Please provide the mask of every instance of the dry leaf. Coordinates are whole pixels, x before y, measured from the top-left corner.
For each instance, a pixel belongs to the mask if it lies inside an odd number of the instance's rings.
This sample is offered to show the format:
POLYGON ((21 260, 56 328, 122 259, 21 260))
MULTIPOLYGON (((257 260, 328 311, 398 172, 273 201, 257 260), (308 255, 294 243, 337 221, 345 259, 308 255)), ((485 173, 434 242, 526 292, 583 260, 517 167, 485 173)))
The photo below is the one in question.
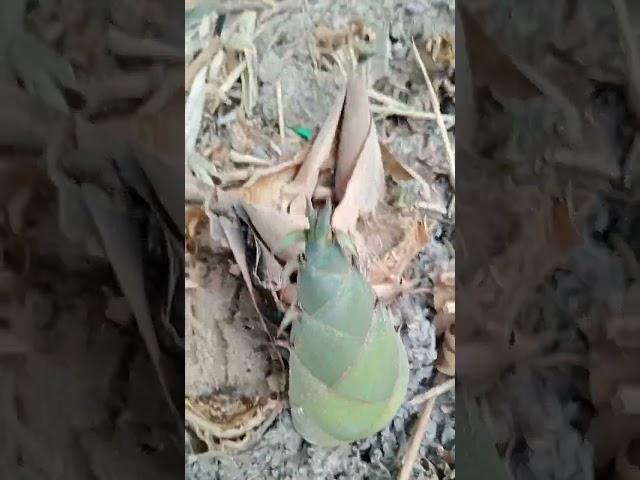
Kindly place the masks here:
POLYGON ((294 159, 280 164, 257 171, 238 191, 245 200, 252 203, 270 205, 278 208, 282 205, 283 197, 282 199, 283 188, 293 180, 302 161, 302 155, 297 155, 294 159))
POLYGON ((386 280, 398 282, 409 263, 426 245, 429 239, 426 223, 422 222, 418 222, 409 226, 405 231, 403 239, 391 249, 385 253, 383 257, 373 264, 369 271, 368 276, 369 280, 374 283, 380 283, 386 280))
POLYGON ((133 219, 127 216, 125 210, 118 210, 113 201, 100 189, 91 184, 82 184, 82 193, 86 203, 92 215, 101 238, 102 242, 124 294, 128 299, 136 319, 137 325, 157 374, 167 401, 176 419, 178 425, 182 425, 181 417, 172 399, 161 358, 161 351, 145 292, 145 288, 142 264, 142 247, 140 238, 136 230, 132 225, 133 219))
MULTIPOLYGON (((267 334, 273 342, 263 316, 263 311, 260 307, 262 298, 258 297, 256 289, 253 284, 252 277, 247 259, 247 253, 244 239, 241 230, 236 226, 227 218, 221 217, 219 223, 227 239, 230 248, 241 271, 243 279, 247 287, 254 307, 259 316, 262 328, 267 334)), ((275 351, 282 365, 282 359, 279 352, 275 351)))
POLYGON ((208 218, 206 213, 202 207, 198 206, 191 206, 186 209, 185 216, 185 221, 186 239, 187 247, 190 252, 194 252, 197 248, 197 239, 202 230, 202 228, 208 224, 208 218))
POLYGON ((391 301, 403 293, 410 292, 418 286, 420 280, 410 280, 412 281, 388 282, 384 283, 372 284, 372 288, 374 291, 378 300, 385 302, 391 301))
POLYGON ((508 98, 527 99, 541 95, 540 90, 520 71, 511 58, 500 49, 484 30, 478 19, 465 8, 461 6, 460 10, 462 23, 466 40, 465 46, 468 52, 469 61, 473 75, 479 80, 482 80, 500 95, 508 98))
POLYGON ((346 94, 346 89, 341 92, 336 99, 330 111, 328 116, 314 140, 294 180, 288 189, 295 195, 297 193, 303 193, 307 199, 311 199, 314 191, 318 182, 318 177, 322 169, 333 169, 335 160, 331 154, 334 145, 337 141, 337 133, 339 124, 342 116, 346 94))
POLYGON ((455 272, 445 272, 441 274, 435 287, 434 296, 434 306, 437 312, 442 312, 448 314, 455 314, 455 272))
POLYGON ((335 197, 340 200, 345 196, 347 185, 352 176, 361 152, 369 134, 371 116, 369 110, 368 96, 366 92, 366 87, 358 77, 352 77, 347 86, 342 118, 340 127, 335 176, 335 197))
POLYGON ((451 325, 455 323, 455 313, 448 313, 440 312, 435 315, 433 322, 435 329, 436 336, 439 336, 447 330, 451 325))
POLYGON ((398 159, 384 143, 380 141, 380 147, 383 165, 386 173, 387 173, 398 183, 414 179, 419 178, 418 174, 398 160, 398 159))
POLYGON ((332 226, 337 230, 352 233, 359 215, 372 212, 384 195, 385 187, 381 153, 373 119, 369 110, 366 87, 361 79, 355 77, 349 82, 346 97, 347 101, 343 113, 336 165, 335 193, 338 204, 332 218, 332 226))
POLYGON ((434 319, 434 324, 437 336, 449 330, 455 323, 455 271, 448 271, 441 274, 435 286, 434 293, 434 307, 437 313, 434 319))
POLYGON ((195 151, 195 147, 202 122, 206 96, 206 76, 207 70, 204 66, 196 76, 191 87, 186 101, 184 119, 185 117, 185 155, 188 155, 195 151))
POLYGON ((456 353, 455 340, 455 324, 451 324, 444 333, 444 337, 440 347, 440 349, 436 365, 438 371, 445 375, 451 376, 455 376, 456 353))
MULTIPOLYGON (((276 252, 285 236, 291 232, 297 230, 306 230, 309 226, 307 218, 303 215, 290 214, 269 206, 252 204, 244 201, 243 206, 256 230, 268 248, 272 252, 276 252)), ((304 251, 304 244, 301 243, 282 250, 274 254, 285 261, 296 259, 298 255, 304 251)))

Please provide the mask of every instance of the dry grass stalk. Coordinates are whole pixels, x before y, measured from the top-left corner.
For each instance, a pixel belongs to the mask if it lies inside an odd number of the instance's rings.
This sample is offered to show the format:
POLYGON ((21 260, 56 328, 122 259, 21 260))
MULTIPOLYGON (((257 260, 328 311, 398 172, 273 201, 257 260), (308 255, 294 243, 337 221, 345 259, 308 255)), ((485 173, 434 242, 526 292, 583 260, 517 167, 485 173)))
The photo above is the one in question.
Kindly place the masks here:
POLYGON ((436 116, 436 120, 442 137, 448 162, 450 169, 450 180, 452 188, 455 188, 455 154, 450 142, 447 131, 441 111, 438 98, 421 57, 413 39, 412 42, 412 46, 415 57, 420 67, 427 85, 432 105, 436 116))
POLYGON ((455 386, 455 379, 451 379, 433 388, 425 394, 429 396, 418 420, 415 431, 412 437, 407 450, 402 461, 402 468, 396 480, 409 480, 411 477, 411 473, 419 452, 420 447, 426 431, 437 397, 447 392, 455 386))
POLYGON ((230 160, 234 163, 239 164, 245 164, 263 166, 271 166, 272 162, 267 159, 263 159, 247 154, 242 154, 233 150, 230 150, 229 155, 230 160))
POLYGON ((191 87, 192 83, 200 69, 208 65, 218 52, 221 46, 220 38, 214 38, 211 42, 193 61, 189 66, 185 68, 185 89, 188 91, 191 87))
MULTIPOLYGON (((427 112, 413 108, 406 104, 370 88, 367 93, 370 98, 384 105, 370 105, 371 112, 387 116, 393 115, 422 120, 437 120, 437 115, 432 112, 427 112)), ((453 124, 455 120, 455 116, 445 114, 441 114, 442 118, 447 121, 448 124, 453 124)))
POLYGON ((443 383, 433 387, 424 393, 416 396, 411 400, 409 402, 410 405, 420 404, 426 401, 439 396, 451 390, 455 387, 455 378, 451 378, 443 383))
POLYGON ((282 96, 282 86, 281 81, 279 78, 276 84, 277 107, 278 113, 278 121, 281 146, 284 147, 285 141, 285 131, 284 112, 282 96))

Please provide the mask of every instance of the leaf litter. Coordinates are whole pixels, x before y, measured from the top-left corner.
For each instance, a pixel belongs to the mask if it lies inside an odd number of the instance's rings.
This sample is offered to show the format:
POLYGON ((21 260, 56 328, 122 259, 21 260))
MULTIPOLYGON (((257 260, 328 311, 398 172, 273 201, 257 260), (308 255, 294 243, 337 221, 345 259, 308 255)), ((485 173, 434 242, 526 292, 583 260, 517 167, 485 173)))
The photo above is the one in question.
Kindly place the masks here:
POLYGON ((453 222, 449 208, 453 194, 446 181, 450 171, 439 128, 450 129, 455 121, 450 107, 438 126, 420 64, 414 57, 411 41, 413 35, 421 58, 431 57, 430 72, 440 101, 454 102, 453 90, 446 86, 453 72, 453 19, 451 5, 441 12, 429 6, 422 17, 401 8, 393 21, 408 28, 394 42, 399 51, 392 60, 388 48, 392 41, 384 19, 390 5, 364 3, 356 9, 345 2, 306 5, 283 2, 230 14, 205 2, 186 13, 194 16, 186 38, 188 78, 185 101, 204 89, 206 102, 197 104, 201 116, 185 128, 199 133, 186 168, 189 186, 201 190, 185 206, 189 244, 186 260, 189 304, 194 305, 199 290, 230 300, 190 316, 186 343, 193 356, 188 356, 186 409, 188 413, 188 478, 241 476, 247 472, 263 472, 264 478, 328 478, 335 474, 356 478, 395 478, 403 463, 413 478, 423 478, 427 462, 442 479, 453 471, 445 459, 453 447, 453 396, 444 389, 432 413, 423 417, 420 423, 441 425, 438 435, 421 427, 414 433, 419 406, 406 403, 393 423, 376 436, 359 443, 351 452, 300 451, 302 440, 292 427, 286 399, 287 333, 276 339, 283 315, 295 302, 295 276, 289 267, 305 245, 288 241, 307 225, 308 208, 321 206, 329 198, 335 205, 332 227, 354 237, 355 257, 383 301, 391 307, 413 364, 409 390, 413 396, 435 381, 437 349, 431 308, 435 281, 454 254, 448 235, 453 222), (399 143, 409 134, 422 138, 422 145, 401 158, 394 153, 393 138, 399 143), (277 404, 276 416, 244 417, 242 405, 277 404), (231 418, 213 414, 217 406, 238 414, 239 434, 224 439, 231 418), (230 382, 228 375, 238 362, 248 364, 244 384, 230 382), (223 290, 210 280, 226 273, 232 288, 223 290), (239 322, 236 309, 251 306, 253 313, 239 322), (379 102, 390 105, 382 116, 372 101, 371 91, 379 102), (309 140, 295 132, 303 128, 313 134, 309 140), (418 107, 408 104, 413 97, 424 100, 418 107), (420 81, 409 88, 410 74, 420 81), (222 358, 218 363, 206 359, 213 355, 222 358), (194 79, 205 78, 204 88, 194 79), (396 201, 401 191, 411 192, 396 201))

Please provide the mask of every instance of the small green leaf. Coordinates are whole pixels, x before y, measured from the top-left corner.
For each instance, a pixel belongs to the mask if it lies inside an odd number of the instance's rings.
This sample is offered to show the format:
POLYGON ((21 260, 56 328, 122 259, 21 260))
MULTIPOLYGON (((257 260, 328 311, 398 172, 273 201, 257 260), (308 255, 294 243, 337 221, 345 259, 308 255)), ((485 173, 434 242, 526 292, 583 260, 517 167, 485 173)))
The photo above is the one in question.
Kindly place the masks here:
POLYGON ((310 141, 313 137, 313 130, 305 127, 297 126, 290 126, 289 128, 299 136, 304 139, 308 141, 310 141))

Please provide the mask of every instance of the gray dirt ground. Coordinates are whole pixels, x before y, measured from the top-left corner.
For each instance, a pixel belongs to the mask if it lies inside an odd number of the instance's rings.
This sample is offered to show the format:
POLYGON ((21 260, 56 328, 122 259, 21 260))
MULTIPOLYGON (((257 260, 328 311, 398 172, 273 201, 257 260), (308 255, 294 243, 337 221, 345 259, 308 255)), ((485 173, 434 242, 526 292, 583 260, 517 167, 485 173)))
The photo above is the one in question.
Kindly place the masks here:
MULTIPOLYGON (((276 81, 281 80, 287 124, 316 127, 322 123, 344 79, 337 68, 314 68, 312 57, 313 44, 312 28, 322 22, 336 30, 344 28, 350 20, 361 19, 377 34, 373 54, 368 61, 370 86, 419 110, 430 111, 426 86, 411 53, 411 37, 418 39, 454 32, 453 1, 310 1, 290 2, 264 25, 264 30, 256 40, 259 88, 253 116, 264 132, 277 136, 276 81)), ((195 455, 190 441, 186 443, 186 473, 190 480, 274 479, 309 480, 340 479, 390 479, 396 476, 402 456, 421 406, 405 403, 391 424, 380 433, 368 439, 335 450, 325 450, 306 444, 293 428, 286 408, 247 451, 222 450, 195 455)), ((211 351, 225 350, 226 360, 243 357, 252 374, 228 373, 224 380, 202 376, 216 364, 216 359, 198 354, 200 346, 187 338, 187 393, 201 394, 222 388, 226 391, 265 392, 269 388, 264 379, 270 367, 262 359, 250 357, 261 340, 254 313, 237 311, 239 305, 250 305, 243 283, 211 272, 228 269, 232 258, 223 252, 211 259, 202 276, 206 286, 197 290, 196 310, 208 301, 212 311, 223 312, 217 324, 227 342, 222 342, 201 331, 211 351)), ((417 190, 418 199, 423 201, 422 214, 432 217, 430 232, 432 242, 415 258, 405 277, 421 280, 419 286, 431 287, 433 278, 453 265, 453 250, 448 239, 452 227, 442 220, 447 202, 446 182, 435 181, 447 164, 435 122, 407 118, 403 115, 378 115, 375 122, 381 137, 389 140, 390 147, 397 156, 429 180, 429 191, 417 190)), ((400 322, 402 339, 408 352, 411 370, 407 400, 427 390, 433 380, 437 355, 431 295, 415 294, 401 297, 390 306, 400 322)), ((449 392, 437 401, 411 479, 447 478, 452 472, 443 457, 443 452, 454 450, 454 394, 449 392)), ((235 142, 231 126, 236 118, 233 108, 219 110, 204 122, 203 131, 209 132, 212 143, 235 142)), ((443 112, 453 114, 452 99, 443 105, 443 112)), ((239 13, 231 11, 226 20, 231 22, 239 13)), ((225 2, 219 10, 230 11, 233 7, 225 2)), ((410 185, 403 200, 411 202, 410 185)), ((261 151, 250 152, 260 157, 261 151)))

